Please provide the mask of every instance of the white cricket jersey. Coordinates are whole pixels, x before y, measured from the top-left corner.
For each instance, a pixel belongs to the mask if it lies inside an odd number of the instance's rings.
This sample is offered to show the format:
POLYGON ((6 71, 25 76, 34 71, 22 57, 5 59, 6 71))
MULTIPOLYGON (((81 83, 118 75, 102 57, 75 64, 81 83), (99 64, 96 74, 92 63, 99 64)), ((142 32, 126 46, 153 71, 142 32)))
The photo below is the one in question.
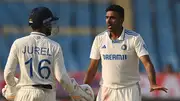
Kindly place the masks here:
POLYGON ((15 40, 11 48, 7 62, 4 73, 5 80, 7 84, 12 86, 16 85, 14 80, 14 77, 17 65, 19 64, 20 70, 19 82, 17 86, 21 87, 22 86, 38 84, 51 84, 54 89, 56 85, 56 78, 59 82, 62 80, 62 76, 67 75, 66 73, 67 73, 64 65, 64 61, 62 52, 61 47, 59 44, 45 36, 43 33, 36 32, 32 32, 31 34, 22 38, 15 40))
POLYGON ((139 57, 143 56, 144 55, 148 55, 148 52, 145 46, 145 44, 141 36, 137 33, 133 31, 125 29, 123 29, 123 30, 120 37, 116 40, 111 40, 109 36, 110 34, 107 30, 101 33, 95 37, 92 47, 90 55, 91 60, 92 59, 100 59, 101 57, 102 69, 102 79, 100 83, 100 85, 107 87, 113 88, 117 88, 126 87, 130 85, 136 84, 140 79, 139 70, 139 57))

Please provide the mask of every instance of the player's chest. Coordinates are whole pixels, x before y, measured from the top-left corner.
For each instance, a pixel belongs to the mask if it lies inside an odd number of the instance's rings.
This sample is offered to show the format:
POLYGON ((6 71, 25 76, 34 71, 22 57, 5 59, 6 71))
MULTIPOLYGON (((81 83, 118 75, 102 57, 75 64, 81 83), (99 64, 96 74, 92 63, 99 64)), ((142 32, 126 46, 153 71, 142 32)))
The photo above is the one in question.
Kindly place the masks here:
POLYGON ((101 54, 129 54, 129 55, 134 53, 135 51, 134 52, 134 47, 132 43, 126 40, 124 41, 116 41, 118 42, 114 41, 116 42, 111 41, 107 41, 100 44, 100 49, 99 49, 101 54))

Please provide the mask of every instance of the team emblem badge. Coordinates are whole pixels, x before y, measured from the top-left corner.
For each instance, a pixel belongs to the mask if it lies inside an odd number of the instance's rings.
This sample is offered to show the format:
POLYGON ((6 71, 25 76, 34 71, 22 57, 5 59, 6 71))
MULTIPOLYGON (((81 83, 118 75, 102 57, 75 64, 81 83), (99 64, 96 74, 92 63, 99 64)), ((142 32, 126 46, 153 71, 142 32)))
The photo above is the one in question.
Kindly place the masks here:
POLYGON ((125 44, 121 46, 122 51, 123 50, 126 50, 127 48, 127 44, 126 46, 125 44))

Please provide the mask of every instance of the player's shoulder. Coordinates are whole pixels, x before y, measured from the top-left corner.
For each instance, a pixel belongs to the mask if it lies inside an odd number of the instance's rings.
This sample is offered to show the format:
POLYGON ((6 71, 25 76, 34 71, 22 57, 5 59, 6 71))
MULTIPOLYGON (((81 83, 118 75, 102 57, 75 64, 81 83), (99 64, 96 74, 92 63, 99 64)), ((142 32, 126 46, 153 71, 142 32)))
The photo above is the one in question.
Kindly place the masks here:
POLYGON ((124 32, 126 36, 129 36, 136 37, 140 36, 140 34, 132 30, 126 29, 124 29, 124 32))
POLYGON ((136 40, 143 40, 143 39, 140 34, 132 30, 125 29, 124 31, 125 35, 125 39, 127 40, 131 40, 131 39, 135 41, 136 40))
POLYGON ((50 44, 52 49, 54 50, 55 54, 57 54, 57 53, 62 51, 62 49, 61 45, 57 42, 49 38, 47 40, 49 41, 49 45, 50 44))
POLYGON ((108 30, 106 30, 102 32, 95 36, 98 37, 103 37, 107 35, 109 33, 108 30))
POLYGON ((59 43, 49 38, 47 39, 52 46, 57 47, 61 47, 59 43))
MULTIPOLYGON (((32 38, 31 40, 32 36, 31 38, 30 35, 29 35, 22 37, 15 40, 14 43, 19 44, 25 44, 31 42, 32 38)), ((60 47, 59 43, 58 43, 51 39, 47 37, 45 37, 44 40, 45 41, 50 45, 53 47, 60 47)))
POLYGON ((101 39, 105 38, 108 34, 109 33, 108 30, 106 30, 100 33, 95 36, 95 39, 101 39))
POLYGON ((17 44, 26 43, 24 42, 29 41, 28 36, 25 36, 15 39, 14 43, 17 44))

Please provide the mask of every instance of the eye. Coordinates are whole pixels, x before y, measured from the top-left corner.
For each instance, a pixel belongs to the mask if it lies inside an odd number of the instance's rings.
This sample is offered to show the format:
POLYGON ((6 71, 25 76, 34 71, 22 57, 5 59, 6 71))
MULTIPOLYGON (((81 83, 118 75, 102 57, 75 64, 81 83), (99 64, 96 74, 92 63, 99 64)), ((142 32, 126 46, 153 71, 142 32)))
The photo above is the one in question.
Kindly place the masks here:
POLYGON ((111 16, 111 19, 117 19, 113 16, 111 16))
POLYGON ((108 19, 108 16, 104 17, 107 19, 108 19))

